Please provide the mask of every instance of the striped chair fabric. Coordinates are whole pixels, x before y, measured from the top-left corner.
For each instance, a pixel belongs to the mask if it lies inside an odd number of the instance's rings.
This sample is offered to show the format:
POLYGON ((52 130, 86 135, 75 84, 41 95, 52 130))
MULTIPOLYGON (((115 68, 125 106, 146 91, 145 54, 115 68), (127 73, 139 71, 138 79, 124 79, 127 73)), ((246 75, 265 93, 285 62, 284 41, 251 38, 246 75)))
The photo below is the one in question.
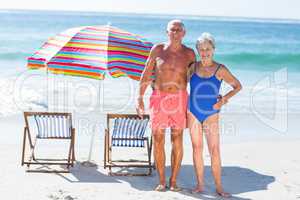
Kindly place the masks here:
POLYGON ((71 123, 70 116, 62 115, 35 115, 34 118, 36 122, 37 126, 37 138, 70 138, 71 136, 71 123))
POLYGON ((145 119, 115 118, 114 123, 112 135, 112 146, 127 147, 144 147, 144 140, 143 140, 146 129, 149 119, 145 119))

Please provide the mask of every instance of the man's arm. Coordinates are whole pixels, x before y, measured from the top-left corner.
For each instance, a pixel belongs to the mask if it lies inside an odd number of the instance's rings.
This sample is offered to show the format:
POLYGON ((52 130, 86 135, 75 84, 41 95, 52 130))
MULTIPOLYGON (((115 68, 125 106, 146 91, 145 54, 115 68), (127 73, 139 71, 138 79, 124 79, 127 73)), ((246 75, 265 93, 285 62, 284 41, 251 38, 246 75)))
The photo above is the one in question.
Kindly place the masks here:
POLYGON ((189 48, 188 50, 189 62, 187 74, 187 79, 189 82, 191 75, 192 77, 193 72, 194 74, 195 68, 196 56, 193 50, 189 48))
POLYGON ((189 82, 192 75, 195 71, 195 63, 194 62, 190 64, 187 72, 187 81, 189 82))
POLYGON ((157 45, 153 46, 151 50, 148 58, 145 64, 145 67, 142 73, 142 74, 139 85, 139 97, 137 98, 143 98, 145 92, 147 88, 152 81, 151 76, 153 71, 156 64, 156 55, 158 47, 159 46, 155 46, 157 45))
POLYGON ((151 76, 154 69, 156 65, 156 61, 157 53, 159 49, 159 47, 158 45, 154 45, 151 50, 148 58, 145 64, 145 67, 142 73, 142 74, 139 85, 139 92, 137 102, 137 112, 140 117, 144 114, 144 108, 143 97, 145 92, 147 88, 151 83, 152 81, 151 76))

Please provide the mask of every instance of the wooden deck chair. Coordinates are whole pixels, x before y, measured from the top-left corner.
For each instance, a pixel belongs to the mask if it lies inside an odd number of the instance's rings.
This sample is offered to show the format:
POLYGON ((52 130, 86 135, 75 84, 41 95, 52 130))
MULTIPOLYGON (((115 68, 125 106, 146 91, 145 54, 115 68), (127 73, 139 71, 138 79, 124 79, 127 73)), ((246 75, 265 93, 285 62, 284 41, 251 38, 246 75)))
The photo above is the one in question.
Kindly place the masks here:
POLYGON ((38 112, 24 112, 25 123, 23 139, 22 158, 22 166, 27 164, 28 170, 26 171, 37 172, 68 172, 68 170, 59 171, 55 170, 51 171, 47 170, 29 170, 30 165, 44 165, 42 166, 51 165, 61 165, 65 166, 69 169, 74 164, 75 158, 74 148, 75 138, 75 130, 72 126, 72 118, 71 113, 60 113, 38 112), (36 144, 38 140, 45 140, 47 139, 52 140, 57 139, 70 140, 68 155, 66 159, 55 159, 57 158, 47 159, 46 158, 40 159, 36 158, 35 154, 35 150, 36 144), (27 156, 25 151, 29 143, 30 154, 27 156), (30 157, 28 158, 25 161, 25 157, 30 157), (28 142, 26 141, 28 137, 28 142))
POLYGON ((147 126, 149 119, 149 115, 144 115, 143 119, 139 118, 139 116, 135 114, 107 114, 107 129, 105 130, 104 147, 104 168, 109 168, 109 175, 131 175, 135 176, 144 175, 151 175, 153 166, 151 162, 152 142, 152 137, 145 136, 147 126), (115 147, 122 148, 129 148, 142 149, 146 147, 147 153, 147 160, 136 160, 131 159, 125 160, 112 160, 112 149, 115 147), (147 173, 112 173, 112 167, 127 168, 133 167, 140 168, 148 168, 147 173))

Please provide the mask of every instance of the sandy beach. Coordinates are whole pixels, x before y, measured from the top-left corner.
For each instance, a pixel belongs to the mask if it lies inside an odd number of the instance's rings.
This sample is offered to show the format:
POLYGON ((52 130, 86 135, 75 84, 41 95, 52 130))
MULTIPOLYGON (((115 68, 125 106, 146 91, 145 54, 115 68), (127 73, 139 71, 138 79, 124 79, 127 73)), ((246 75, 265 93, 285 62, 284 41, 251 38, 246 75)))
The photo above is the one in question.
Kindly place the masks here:
MULTIPOLYGON (((29 10, 1 10, 5 2, 0 4, 0 131, 0 200, 113 200, 117 199, 128 200, 169 200, 196 199, 209 200, 220 199, 215 193, 215 188, 210 166, 210 159, 205 141, 204 157, 205 167, 205 191, 199 195, 190 193, 196 183, 193 165, 192 148, 188 129, 184 133, 184 156, 177 184, 184 189, 180 192, 153 192, 158 180, 158 176, 155 170, 151 176, 143 177, 108 176, 108 170, 103 168, 104 130, 106 126, 106 113, 135 113, 136 100, 138 95, 138 81, 126 77, 112 78, 107 71, 105 79, 99 80, 75 76, 54 75, 44 70, 28 70, 27 65, 27 58, 31 57, 48 39, 71 28, 93 25, 111 25, 142 36, 154 44, 165 42, 167 38, 166 31, 166 23, 175 17, 183 20, 187 31, 184 40, 185 45, 195 50, 196 39, 204 32, 209 32, 215 36, 216 44, 215 60, 224 64, 242 83, 243 89, 221 109, 220 126, 223 188, 234 196, 230 199, 245 200, 300 200, 300 156, 298 155, 300 143, 299 125, 300 113, 300 86, 299 82, 300 72, 299 62, 300 54, 300 20, 287 20, 288 13, 283 13, 283 6, 277 11, 270 7, 279 2, 262 5, 261 1, 251 9, 239 0, 243 9, 234 8, 237 4, 224 2, 224 6, 218 3, 221 12, 217 15, 211 13, 206 17, 202 11, 194 16, 176 15, 172 12, 166 15, 138 13, 129 14, 135 10, 121 8, 123 13, 114 13, 64 10, 77 3, 65 1, 49 1, 65 11, 53 11, 44 1, 39 3, 47 10, 32 10, 37 2, 24 2, 29 10), (21 166, 22 143, 24 123, 23 111, 71 112, 76 133, 75 145, 76 163, 69 173, 28 173, 25 166, 21 166), (267 11, 273 11, 275 16, 280 15, 283 20, 256 18, 253 11, 267 11), (245 17, 232 17, 232 10, 245 12, 245 17), (81 164, 86 161, 90 161, 96 165, 89 168, 81 164), (225 7, 230 6, 226 17, 225 7), (253 18, 246 15, 248 10, 253 18)), ((41 141, 36 149, 37 157, 53 156, 61 157, 67 154, 67 145, 60 143, 47 144, 41 141)), ((211 12, 211 9, 206 9, 203 2, 197 1, 191 3, 181 2, 183 7, 178 6, 174 1, 173 5, 185 13, 191 13, 197 7, 211 12), (190 6, 187 10, 183 6, 190 6)), ((166 174, 168 179, 170 175, 170 134, 166 133, 166 174)), ((146 156, 146 150, 140 152, 124 149, 117 152, 118 157, 146 156)), ((286 1, 282 1, 288 12, 299 7, 286 1)), ((136 5, 141 8, 154 9, 136 2, 131 4, 126 1, 119 1, 129 6, 136 5)), ((225 95, 232 87, 222 83, 220 94, 225 95)), ((85 0, 79 10, 87 5, 102 9, 101 1, 96 6, 85 0)), ((148 88, 144 98, 147 108, 152 90, 148 88)), ((12 0, 7 2, 18 6, 23 3, 12 0)), ((108 1, 115 11, 119 4, 108 1)), ((166 2, 164 11, 171 9, 170 2, 166 2)), ((159 2, 157 7, 162 6, 163 2, 159 2)), ((153 2, 146 2, 156 7, 153 2)), ((151 129, 147 129, 148 136, 151 129)), ((217 9, 214 4, 212 8, 217 9)))
MULTIPOLYGON (((153 191, 153 187, 156 185, 157 177, 156 170, 150 177, 137 177, 109 176, 103 168, 103 136, 100 132, 95 138, 92 157, 93 162, 97 164, 97 167, 85 167, 80 164, 87 159, 90 137, 86 136, 78 136, 76 142, 76 151, 77 161, 74 168, 71 169, 69 173, 58 174, 30 173, 25 172, 26 167, 21 167, 21 151, 22 131, 24 122, 21 114, 1 119, 0 125, 2 130, 0 142, 1 169, 0 174, 0 192, 3 199, 18 199, 22 200, 43 199, 51 199, 55 200, 68 199, 123 199, 208 199, 219 199, 214 192, 214 183, 211 175, 208 151, 206 148, 204 153, 205 163, 205 192, 201 194, 191 194, 190 190, 193 188, 195 179, 192 162, 192 150, 189 141, 189 135, 185 133, 184 157, 181 170, 178 179, 178 184, 185 189, 178 193, 169 191, 162 193, 153 191)), ((232 199, 268 199, 289 200, 300 199, 300 160, 296 153, 299 148, 300 143, 300 139, 288 140, 279 140, 269 141, 265 140, 234 143, 223 143, 222 148, 223 170, 223 182, 225 189, 233 195, 232 199)), ((167 162, 167 177, 170 173, 169 156, 167 162)), ((168 157, 170 154, 170 145, 168 141, 166 148, 168 157)), ((55 149, 56 152, 60 152, 60 147, 55 149)))

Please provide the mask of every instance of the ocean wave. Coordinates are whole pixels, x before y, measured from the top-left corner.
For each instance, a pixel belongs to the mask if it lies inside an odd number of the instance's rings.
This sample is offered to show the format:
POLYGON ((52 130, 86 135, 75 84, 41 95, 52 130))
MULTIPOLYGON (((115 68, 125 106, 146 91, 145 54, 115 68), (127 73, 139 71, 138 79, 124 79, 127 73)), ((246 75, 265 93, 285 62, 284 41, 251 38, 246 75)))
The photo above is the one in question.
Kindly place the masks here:
POLYGON ((4 52, 0 53, 0 60, 26 60, 31 54, 25 52, 21 52, 17 51, 18 52, 4 52))
MULTIPOLYGON (((119 79, 110 79, 106 80, 100 86, 98 82, 88 81, 85 79, 62 76, 63 77, 55 76, 48 81, 42 77, 32 77, 24 82, 19 81, 20 88, 15 86, 18 86, 16 78, 4 78, 0 79, 0 116, 6 116, 20 113, 26 110, 38 111, 61 110, 73 111, 77 113, 81 113, 88 114, 95 111, 100 112, 118 112, 122 110, 134 109, 136 90, 134 85, 132 89, 129 89, 129 82, 119 79), (53 87, 49 87, 53 82, 57 83, 53 87)), ((275 94, 273 89, 260 86, 243 85, 243 90, 234 97, 230 101, 222 110, 223 113, 253 113, 253 111, 258 109, 266 113, 273 113, 274 111, 282 113, 300 113, 300 109, 298 100, 299 96, 300 87, 294 87, 288 88, 288 91, 284 90, 277 91, 275 94), (285 105, 288 104, 288 108, 282 106, 278 108, 274 107, 276 105, 285 105)), ((149 96, 145 97, 145 105, 148 105, 149 96)), ((222 89, 220 94, 224 94, 228 92, 226 89, 222 89)))
POLYGON ((237 64, 250 65, 256 67, 258 67, 260 70, 265 69, 271 69, 275 66, 286 67, 292 67, 296 70, 299 70, 300 64, 300 55, 299 53, 291 54, 282 54, 260 53, 237 53, 235 54, 220 54, 216 55, 217 60, 224 61, 222 62, 229 63, 237 64))
POLYGON ((44 97, 43 96, 40 91, 35 90, 31 88, 25 87, 23 88, 22 93, 18 94, 16 93, 18 92, 15 87, 16 82, 16 78, 2 78, 0 81, 0 117, 2 117, 16 114, 26 110, 39 110, 39 111, 43 110, 43 111, 47 109, 47 104, 44 97))

